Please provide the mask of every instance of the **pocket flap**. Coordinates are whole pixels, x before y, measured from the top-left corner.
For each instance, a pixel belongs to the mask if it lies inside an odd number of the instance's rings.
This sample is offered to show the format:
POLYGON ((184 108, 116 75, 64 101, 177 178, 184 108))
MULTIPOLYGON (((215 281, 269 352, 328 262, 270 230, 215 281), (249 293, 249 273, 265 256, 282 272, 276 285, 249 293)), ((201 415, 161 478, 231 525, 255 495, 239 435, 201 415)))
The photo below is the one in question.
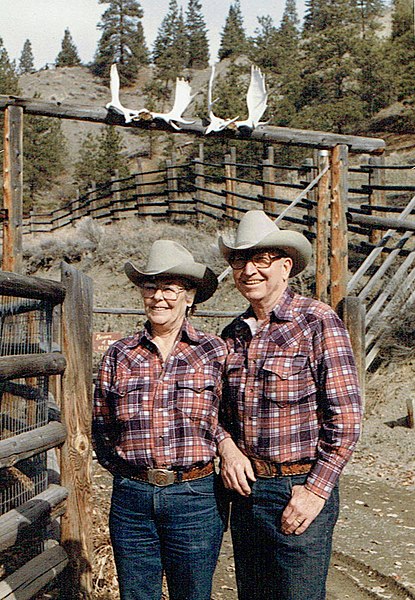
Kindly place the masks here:
POLYGON ((263 370, 270 372, 278 376, 282 379, 286 379, 297 374, 305 368, 308 358, 307 354, 299 354, 297 349, 293 352, 284 351, 284 353, 279 354, 265 360, 262 367, 263 370))

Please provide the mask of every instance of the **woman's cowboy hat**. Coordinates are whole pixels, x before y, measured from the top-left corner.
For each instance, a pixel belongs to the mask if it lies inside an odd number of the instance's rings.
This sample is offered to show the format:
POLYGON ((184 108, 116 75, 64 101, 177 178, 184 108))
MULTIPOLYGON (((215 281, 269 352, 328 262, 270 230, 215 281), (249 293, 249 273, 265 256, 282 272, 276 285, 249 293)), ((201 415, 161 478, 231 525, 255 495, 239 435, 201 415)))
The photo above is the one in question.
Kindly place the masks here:
POLYGON ((216 289, 218 284, 217 278, 213 271, 203 264, 195 262, 191 253, 185 248, 177 242, 169 240, 157 240, 152 244, 146 266, 141 270, 135 267, 131 262, 127 262, 124 267, 125 272, 128 277, 135 285, 139 286, 148 279, 157 276, 171 276, 184 278, 192 283, 196 289, 195 303, 200 303, 205 301, 212 296, 216 289))
POLYGON ((281 230, 262 210, 250 210, 242 218, 238 226, 234 241, 224 240, 223 236, 220 236, 218 242, 220 250, 225 260, 228 260, 231 254, 236 251, 270 249, 280 249, 292 259, 293 265, 290 276, 294 276, 301 272, 307 265, 310 259, 312 250, 311 245, 305 236, 298 232, 286 230, 281 230))

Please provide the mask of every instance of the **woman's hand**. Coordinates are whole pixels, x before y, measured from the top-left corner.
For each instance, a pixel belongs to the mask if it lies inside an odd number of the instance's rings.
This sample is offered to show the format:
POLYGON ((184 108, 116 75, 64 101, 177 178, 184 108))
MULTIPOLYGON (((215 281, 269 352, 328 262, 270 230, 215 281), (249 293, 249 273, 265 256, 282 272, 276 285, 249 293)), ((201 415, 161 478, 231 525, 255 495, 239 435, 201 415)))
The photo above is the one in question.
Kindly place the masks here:
POLYGON ((221 475, 226 488, 237 492, 243 496, 250 496, 251 490, 248 480, 254 482, 256 480, 251 463, 247 457, 242 453, 231 438, 227 438, 219 443, 218 449, 221 460, 221 475))

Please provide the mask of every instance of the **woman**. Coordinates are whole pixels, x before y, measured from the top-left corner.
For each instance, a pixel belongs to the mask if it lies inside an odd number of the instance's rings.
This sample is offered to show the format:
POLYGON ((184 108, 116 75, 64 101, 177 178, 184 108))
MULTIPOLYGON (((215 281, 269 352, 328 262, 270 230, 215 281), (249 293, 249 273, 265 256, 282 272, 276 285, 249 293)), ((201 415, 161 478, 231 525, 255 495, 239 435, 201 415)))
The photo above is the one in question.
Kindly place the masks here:
POLYGON ((94 445, 99 462, 114 475, 110 520, 110 530, 122 600, 159 600, 162 595, 162 572, 165 571, 171 600, 210 600, 212 579, 222 541, 223 527, 217 496, 213 461, 218 443, 228 435, 218 426, 218 407, 221 390, 221 379, 226 352, 224 342, 215 336, 205 334, 195 329, 186 318, 193 304, 203 302, 212 296, 217 286, 217 278, 209 268, 195 261, 192 255, 180 244, 167 240, 158 240, 152 245, 146 267, 140 271, 129 261, 125 266, 126 275, 140 289, 148 321, 141 331, 112 345, 103 357, 96 384, 93 427, 94 445))

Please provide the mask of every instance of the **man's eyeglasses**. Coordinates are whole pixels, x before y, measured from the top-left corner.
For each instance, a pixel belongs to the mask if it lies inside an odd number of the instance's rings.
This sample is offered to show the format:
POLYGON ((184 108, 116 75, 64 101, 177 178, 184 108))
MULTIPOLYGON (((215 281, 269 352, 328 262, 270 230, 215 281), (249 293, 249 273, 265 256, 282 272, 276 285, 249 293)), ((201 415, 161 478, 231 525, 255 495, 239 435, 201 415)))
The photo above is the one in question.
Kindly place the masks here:
POLYGON ((144 298, 153 298, 155 295, 157 290, 160 290, 164 299, 171 301, 176 301, 179 294, 185 291, 185 289, 170 285, 166 284, 158 283, 143 283, 140 287, 142 294, 144 298))
POLYGON ((283 254, 277 254, 266 252, 260 252, 262 253, 248 254, 235 254, 231 255, 228 261, 230 266, 234 270, 240 270, 244 268, 248 262, 252 262, 253 265, 257 268, 269 268, 273 262, 287 256, 283 254))

